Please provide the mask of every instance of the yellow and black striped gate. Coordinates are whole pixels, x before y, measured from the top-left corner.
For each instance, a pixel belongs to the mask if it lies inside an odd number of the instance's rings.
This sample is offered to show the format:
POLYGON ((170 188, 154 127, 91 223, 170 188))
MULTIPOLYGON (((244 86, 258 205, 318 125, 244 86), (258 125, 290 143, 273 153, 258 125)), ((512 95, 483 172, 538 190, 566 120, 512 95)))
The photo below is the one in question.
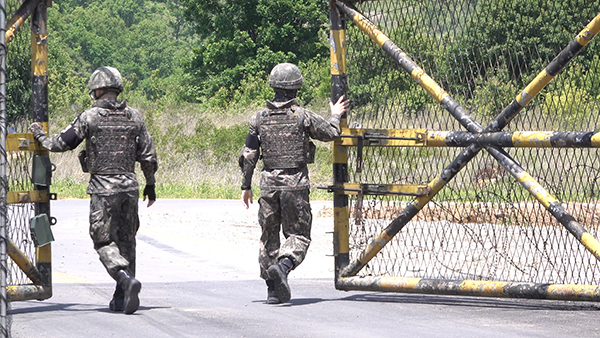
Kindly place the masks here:
POLYGON ((353 104, 342 124, 342 136, 334 145, 334 184, 328 188, 334 193, 334 250, 336 258, 336 288, 344 290, 364 290, 504 297, 560 299, 598 301, 600 297, 600 244, 597 239, 600 225, 600 159, 599 155, 600 47, 593 39, 600 30, 600 6, 579 0, 559 1, 528 0, 450 1, 334 1, 330 1, 332 102, 345 93, 353 104))
POLYGON ((53 239, 50 227, 56 221, 50 214, 50 200, 57 197, 49 191, 52 167, 47 152, 34 139, 28 128, 32 122, 41 122, 48 131, 48 63, 46 13, 51 1, 41 0, 11 1, 2 1, 2 13, 12 13, 11 19, 7 23, 3 17, 2 62, 2 133, 2 199, 3 257, 4 272, 2 307, 2 333, 4 338, 10 336, 10 320, 7 316, 6 310, 11 301, 33 300, 43 300, 52 297, 51 264, 51 243, 53 239), (21 30, 28 17, 31 24, 31 30, 21 30), (18 68, 29 61, 31 73, 18 68))

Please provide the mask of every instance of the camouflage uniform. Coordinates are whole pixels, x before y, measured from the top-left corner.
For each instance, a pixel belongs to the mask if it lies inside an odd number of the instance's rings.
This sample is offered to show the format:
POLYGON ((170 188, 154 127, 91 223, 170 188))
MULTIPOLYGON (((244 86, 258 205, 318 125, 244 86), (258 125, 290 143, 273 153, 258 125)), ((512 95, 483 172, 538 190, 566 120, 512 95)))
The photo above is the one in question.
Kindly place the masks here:
POLYGON ((87 193, 91 195, 90 208, 90 233, 95 249, 98 253, 101 261, 110 275, 117 280, 116 273, 120 270, 127 270, 131 276, 135 276, 136 246, 135 236, 139 226, 138 210, 139 188, 136 176, 130 162, 136 161, 140 162, 142 171, 146 179, 146 185, 155 185, 155 173, 158 167, 157 160, 152 139, 146 129, 144 120, 140 112, 126 105, 125 101, 120 102, 115 98, 103 98, 95 101, 92 108, 81 113, 60 135, 46 136, 41 136, 37 139, 43 147, 53 152, 62 152, 75 149, 84 139, 89 150, 91 143, 95 143, 97 124, 108 114, 114 112, 122 113, 133 127, 136 149, 130 152, 125 149, 121 152, 128 157, 134 156, 136 158, 123 158, 121 162, 129 162, 125 167, 127 172, 123 172, 123 167, 113 173, 106 168, 98 169, 98 174, 92 167, 87 193))
MULTIPOLYGON (((260 183, 261 195, 259 202, 259 221, 262 231, 259 255, 260 274, 263 279, 268 280, 267 269, 281 258, 288 257, 293 263, 295 269, 304 259, 311 240, 310 234, 312 222, 312 216, 309 200, 310 186, 307 161, 294 168, 269 168, 265 165, 262 170, 260 183), (280 243, 280 228, 285 236, 285 243, 280 243)), ((297 119, 301 126, 301 131, 305 136, 325 142, 335 140, 340 134, 339 124, 341 120, 335 115, 328 121, 311 111, 301 108, 295 98, 281 102, 267 101, 267 107, 256 114, 249 120, 249 136, 260 138, 261 123, 266 115, 276 110, 284 110, 287 115, 297 119)), ((247 141, 241 152, 240 159, 240 166, 242 170, 242 190, 250 189, 253 172, 262 152, 264 157, 271 149, 266 148, 266 144, 250 145, 247 141)), ((284 143, 288 135, 283 134, 278 136, 284 143)), ((285 148, 295 148, 299 145, 285 144, 285 148)))

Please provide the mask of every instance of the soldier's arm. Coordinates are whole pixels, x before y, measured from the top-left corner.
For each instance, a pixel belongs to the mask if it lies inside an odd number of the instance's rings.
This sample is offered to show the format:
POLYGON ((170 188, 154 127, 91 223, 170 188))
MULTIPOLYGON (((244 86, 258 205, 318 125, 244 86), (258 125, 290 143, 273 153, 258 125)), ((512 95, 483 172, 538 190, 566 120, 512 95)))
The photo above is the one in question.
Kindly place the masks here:
POLYGON ((330 101, 331 116, 329 121, 318 115, 305 109, 306 114, 305 125, 307 126, 308 132, 310 137, 318 140, 326 142, 335 140, 340 134, 340 128, 339 126, 342 114, 347 110, 349 104, 348 100, 345 100, 343 94, 334 105, 330 101))
POLYGON ((244 145, 240 153, 239 159, 239 163, 242 173, 242 181, 241 190, 247 190, 251 189, 251 186, 253 173, 258 161, 260 153, 260 143, 258 135, 256 116, 253 116, 249 123, 249 131, 244 145))
POLYGON ((67 128, 57 135, 46 136, 40 123, 33 123, 29 128, 32 132, 34 136, 44 148, 52 152, 62 152, 75 149, 85 138, 86 128, 84 122, 83 124, 79 115, 67 128))
POLYGON ((158 169, 158 162, 156 153, 153 141, 144 123, 143 124, 137 143, 136 161, 140 162, 141 169, 144 175, 146 181, 146 185, 155 186, 155 174, 158 169))
POLYGON ((307 110, 305 112, 305 126, 307 127, 308 133, 311 138, 326 142, 332 141, 339 137, 340 133, 340 127, 339 129, 340 120, 338 116, 332 115, 329 121, 318 115, 307 110))
POLYGON ((144 202, 148 198, 147 208, 153 205, 156 199, 155 184, 155 174, 158 168, 158 164, 157 157, 153 141, 146 127, 141 114, 137 113, 142 123, 142 127, 137 140, 136 161, 140 162, 141 169, 146 181, 145 187, 143 191, 143 198, 144 202))

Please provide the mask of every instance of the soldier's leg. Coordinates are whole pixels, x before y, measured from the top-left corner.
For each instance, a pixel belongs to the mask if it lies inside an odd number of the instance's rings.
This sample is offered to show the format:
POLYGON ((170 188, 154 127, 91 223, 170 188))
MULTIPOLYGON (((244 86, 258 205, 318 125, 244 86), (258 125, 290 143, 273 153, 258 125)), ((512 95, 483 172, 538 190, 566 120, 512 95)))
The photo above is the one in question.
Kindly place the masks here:
MULTIPOLYGON (((136 259, 136 243, 135 236, 139 227, 138 204, 139 195, 135 192, 123 193, 120 204, 121 210, 118 217, 120 220, 117 225, 111 228, 111 237, 118 247, 120 254, 130 263, 126 269, 131 277, 135 277, 136 259)), ((113 297, 109 304, 109 308, 114 311, 125 311, 125 293, 122 287, 117 283, 113 297)), ((130 300, 129 302, 129 308, 133 307, 130 300)))
POLYGON ((289 258, 293 263, 292 269, 301 264, 305 257, 311 241, 312 213, 309 198, 309 189, 286 191, 282 193, 281 201, 282 215, 282 228, 285 240, 280 249, 278 259, 289 258))
POLYGON ((279 200, 279 191, 266 191, 262 190, 259 202, 259 223, 262 230, 262 234, 260 239, 259 260, 261 278, 266 279, 267 289, 267 304, 277 304, 281 302, 275 291, 275 282, 269 278, 267 271, 269 267, 276 263, 280 245, 280 224, 281 222, 279 200))
POLYGON ((119 270, 126 269, 129 265, 129 261, 121 255, 118 246, 111 238, 111 227, 114 221, 115 214, 119 207, 117 205, 118 199, 118 195, 105 196, 91 195, 90 206, 90 233, 95 249, 99 255, 100 260, 109 274, 116 280, 116 274, 119 270))
POLYGON ((117 243, 120 253, 129 263, 127 270, 131 276, 135 276, 136 264, 136 234, 139 228, 138 203, 139 196, 137 192, 128 192, 122 194, 122 198, 121 202, 119 215, 117 225, 112 227, 111 239, 116 243, 117 243))
POLYGON ((141 283, 135 277, 136 247, 136 241, 135 236, 139 227, 138 206, 139 192, 136 191, 132 192, 119 193, 120 197, 118 216, 115 215, 116 222, 112 226, 111 236, 118 245, 121 255, 129 261, 128 267, 122 270, 117 273, 117 281, 119 286, 123 289, 124 297, 123 307, 126 314, 133 314, 139 307, 139 299, 138 295, 141 289, 141 283))
MULTIPOLYGON (((114 236, 115 230, 119 225, 122 215, 124 201, 128 198, 127 194, 114 194, 116 195, 104 196, 92 195, 90 205, 90 234, 101 261, 110 275, 117 281, 118 285, 123 291, 124 295, 123 306, 125 313, 130 314, 136 311, 139 305, 139 300, 137 296, 141 288, 141 283, 131 276, 128 271, 129 265, 129 261, 121 255, 118 244, 114 240, 114 236)), ((108 306, 120 311, 120 306, 114 302, 108 306)), ((115 292, 119 297, 118 288, 115 292)))
POLYGON ((310 242, 310 230, 312 221, 312 217, 308 198, 309 190, 305 189, 299 191, 282 191, 280 196, 281 218, 281 222, 284 235, 286 239, 280 248, 278 256, 278 263, 269 267, 268 272, 269 278, 273 280, 275 284, 275 291, 278 297, 283 302, 288 302, 291 298, 291 291, 287 279, 289 272, 303 261, 310 242))
POLYGON ((262 232, 260 240, 259 258, 260 272, 261 279, 268 279, 267 270, 270 265, 276 264, 280 246, 281 209, 279 203, 279 197, 280 191, 261 191, 261 195, 259 202, 258 220, 261 227, 262 232))

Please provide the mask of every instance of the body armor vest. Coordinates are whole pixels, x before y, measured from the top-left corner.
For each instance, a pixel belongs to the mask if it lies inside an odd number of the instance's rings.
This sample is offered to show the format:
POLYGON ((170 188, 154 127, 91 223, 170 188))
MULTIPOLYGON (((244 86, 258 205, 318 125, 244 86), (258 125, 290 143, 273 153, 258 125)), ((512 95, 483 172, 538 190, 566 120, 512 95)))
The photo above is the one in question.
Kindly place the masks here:
POLYGON ((309 139, 304 129, 303 120, 303 116, 298 114, 291 108, 284 108, 282 109, 265 109, 260 113, 259 122, 259 131, 263 161, 265 168, 270 169, 277 169, 300 168, 304 166, 308 163, 309 144, 309 139))
POLYGON ((133 173, 135 169, 136 150, 137 136, 140 130, 140 125, 132 117, 132 112, 126 108, 122 111, 114 111, 105 109, 101 109, 89 125, 89 136, 86 142, 87 161, 88 169, 91 174, 118 174, 133 173))

